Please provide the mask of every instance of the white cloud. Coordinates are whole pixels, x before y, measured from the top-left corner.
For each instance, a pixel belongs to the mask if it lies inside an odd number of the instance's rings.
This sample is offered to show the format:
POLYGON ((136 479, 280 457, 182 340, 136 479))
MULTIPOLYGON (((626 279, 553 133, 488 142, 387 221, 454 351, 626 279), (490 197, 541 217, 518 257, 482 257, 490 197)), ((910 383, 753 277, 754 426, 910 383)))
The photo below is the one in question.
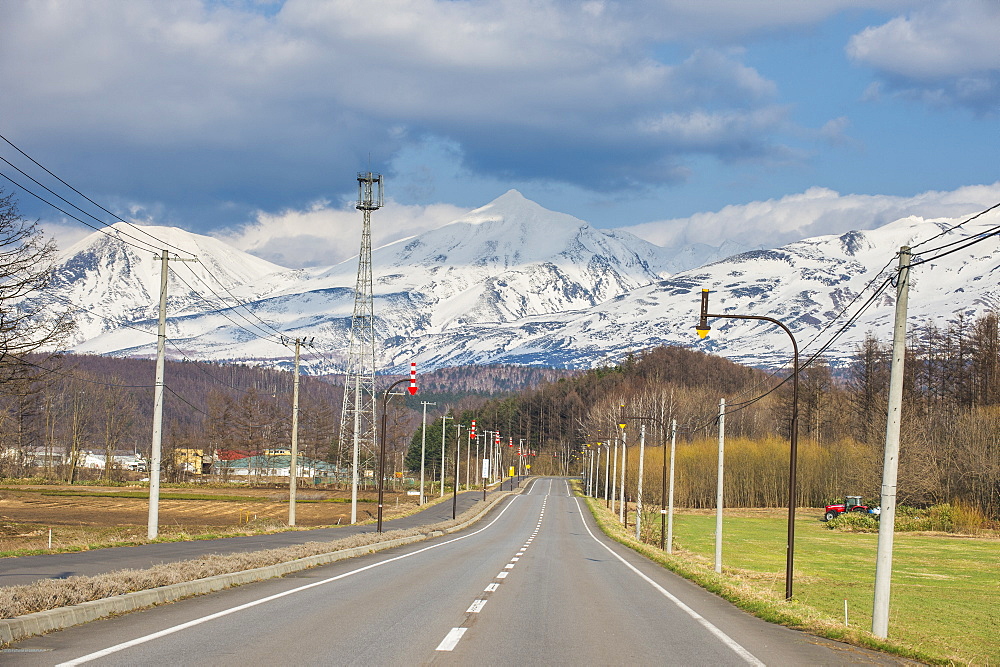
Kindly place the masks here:
POLYGON ((67 249, 77 242, 90 235, 93 231, 77 224, 67 224, 51 221, 40 221, 39 226, 45 237, 49 238, 55 241, 57 249, 60 252, 67 249))
POLYGON ((997 29, 1000 24, 1000 4, 993 0, 947 0, 924 4, 907 15, 896 17, 882 25, 868 28, 852 37, 847 48, 848 55, 857 62, 873 67, 885 78, 888 88, 903 95, 918 98, 931 103, 958 103, 985 111, 995 111, 1000 103, 1000 51, 997 47, 997 29))
MULTIPOLYGON (((773 117, 774 85, 727 44, 681 51, 675 62, 654 59, 651 51, 665 38, 636 6, 658 16, 658 3, 579 2, 540 0, 385 0, 377 5, 349 1, 289 0, 271 15, 244 4, 147 0, 50 0, 36 3, 0 3, 0 63, 18 63, 18 67, 0 67, 0 116, 13 136, 29 146, 87 154, 95 186, 107 190, 131 181, 133 197, 147 201, 186 200, 192 208, 203 202, 246 201, 252 191, 273 198, 256 206, 273 210, 315 199, 321 191, 319 172, 353 171, 371 151, 382 162, 427 133, 460 143, 469 167, 485 175, 552 180, 599 188, 620 185, 617 175, 627 171, 655 181, 664 170, 653 167, 694 154, 725 154, 734 144, 765 152, 782 128, 759 120, 773 117), (635 131, 651 118, 700 114, 726 118, 728 144, 689 141, 669 131, 640 137, 635 131)), ((690 2, 670 5, 691 31, 709 33, 717 20, 690 2)))
POLYGON ((728 206, 719 211, 699 213, 689 217, 645 223, 621 228, 653 243, 669 248, 678 248, 691 244, 704 244, 717 247, 724 241, 732 241, 746 247, 774 247, 813 236, 843 233, 852 230, 872 229, 912 214, 926 219, 943 217, 952 218, 975 213, 1000 201, 1000 181, 991 185, 969 186, 946 192, 930 191, 911 197, 901 197, 881 195, 843 195, 826 188, 811 188, 805 192, 771 200, 728 206))
MULTIPOLYGON (((320 201, 303 210, 284 210, 278 213, 258 212, 254 222, 235 229, 218 232, 214 236, 239 249, 288 268, 333 265, 357 255, 361 244, 362 213, 352 206, 337 208, 325 201, 320 201)), ((389 200, 383 208, 373 212, 371 219, 373 248, 442 226, 462 216, 468 210, 445 204, 437 204, 424 206, 404 206, 389 200)))

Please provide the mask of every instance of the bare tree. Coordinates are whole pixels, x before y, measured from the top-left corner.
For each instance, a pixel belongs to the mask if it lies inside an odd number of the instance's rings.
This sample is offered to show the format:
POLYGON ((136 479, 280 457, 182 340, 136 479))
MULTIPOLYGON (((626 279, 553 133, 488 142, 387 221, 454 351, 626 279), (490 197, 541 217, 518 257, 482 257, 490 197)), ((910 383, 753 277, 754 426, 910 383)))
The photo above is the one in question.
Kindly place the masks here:
POLYGON ((96 406, 105 448, 105 464, 104 477, 107 482, 111 482, 114 468, 114 452, 119 446, 135 418, 135 398, 125 390, 118 376, 112 376, 109 383, 98 391, 96 406))
POLYGON ((43 289, 49 285, 52 277, 52 261, 56 250, 53 242, 43 237, 36 223, 28 222, 19 212, 12 194, 5 194, 0 187, 0 382, 6 383, 16 366, 23 365, 25 355, 58 342, 69 332, 73 324, 63 308, 57 308, 39 298, 43 289))

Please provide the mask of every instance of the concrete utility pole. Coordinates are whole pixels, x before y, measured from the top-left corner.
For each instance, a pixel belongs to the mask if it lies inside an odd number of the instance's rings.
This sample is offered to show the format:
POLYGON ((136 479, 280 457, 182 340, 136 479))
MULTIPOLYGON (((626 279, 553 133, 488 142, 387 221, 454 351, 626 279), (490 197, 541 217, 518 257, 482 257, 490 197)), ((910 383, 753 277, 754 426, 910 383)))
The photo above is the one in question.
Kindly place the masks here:
MULTIPOLYGON (((155 369, 154 401, 151 448, 149 465, 150 485, 147 532, 148 540, 156 539, 158 535, 158 514, 162 441, 162 420, 164 393, 165 345, 166 333, 166 313, 169 252, 161 249, 161 254, 157 259, 161 262, 156 364, 155 369)), ((197 259, 182 259, 174 256, 174 261, 197 261, 197 259)))
POLYGON ((446 448, 446 424, 447 420, 455 418, 446 415, 442 417, 442 432, 441 455, 440 478, 440 498, 444 498, 445 476, 446 448))
POLYGON ((636 539, 641 541, 640 531, 641 525, 641 518, 643 498, 644 457, 645 435, 645 424, 640 425, 640 440, 637 487, 636 504, 636 516, 635 529, 636 539))
POLYGON ((291 437, 291 449, 289 475, 289 526, 295 526, 296 516, 295 517, 296 503, 297 480, 298 430, 300 353, 301 339, 295 338, 295 347, 293 394, 292 428, 291 437))
POLYGON ((610 509, 613 515, 615 513, 617 486, 618 464, 618 438, 616 437, 614 441, 614 463, 612 475, 611 498, 610 509))
POLYGON ((425 476, 426 442, 426 411, 428 405, 437 405, 433 402, 422 402, 423 408, 422 436, 421 455, 420 482, 420 489, 419 504, 422 505, 425 503, 425 496, 424 492, 425 476))
POLYGON ((625 488, 626 476, 627 450, 627 436, 623 425, 621 429, 622 449, 621 479, 620 488, 619 517, 622 525, 627 527, 626 518, 626 492, 625 488))
POLYGON ((455 466, 453 496, 453 519, 456 519, 457 507, 457 494, 460 482, 459 480, 460 472, 460 452, 462 424, 456 423, 457 432, 456 437, 455 466))
POLYGON ((895 513, 896 509, 897 477, 900 437, 901 413, 910 263, 910 247, 902 246, 899 253, 899 268, 893 339, 893 354, 890 379, 883 473, 880 504, 881 510, 878 539, 872 626, 872 634, 880 638, 886 638, 888 631, 895 513))
MULTIPOLYGON (((293 389, 293 402, 291 436, 291 448, 289 474, 289 515, 288 526, 296 526, 296 505, 298 460, 298 429, 299 405, 300 357, 300 349, 303 344, 310 344, 301 338, 295 338, 295 347, 293 389)), ((287 341, 282 339, 283 344, 287 341)))
POLYGON ((610 507, 609 487, 610 465, 610 451, 611 451, 609 443, 604 443, 605 449, 605 462, 604 489, 604 498, 606 501, 606 507, 610 507))
POLYGON ((667 523, 666 550, 668 554, 672 553, 673 518, 674 498, 675 464, 675 457, 677 426, 676 419, 672 419, 671 428, 670 462, 669 469, 669 486, 667 523))
POLYGON ((724 451, 725 429, 725 399, 721 397, 719 405, 719 420, 717 476, 716 511, 715 558, 715 572, 722 573, 722 549, 724 490, 724 451))

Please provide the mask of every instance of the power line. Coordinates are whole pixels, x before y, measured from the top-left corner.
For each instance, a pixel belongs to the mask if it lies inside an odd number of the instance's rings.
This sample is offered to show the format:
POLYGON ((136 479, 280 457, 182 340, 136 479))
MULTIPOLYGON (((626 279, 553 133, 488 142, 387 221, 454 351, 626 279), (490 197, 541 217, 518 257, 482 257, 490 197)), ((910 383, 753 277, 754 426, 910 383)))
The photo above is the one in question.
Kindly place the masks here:
POLYGON ((94 230, 128 245, 144 253, 152 251, 148 248, 145 248, 137 246, 122 239, 120 230, 116 230, 116 234, 109 233, 106 229, 97 227, 70 213, 18 182, 2 172, 0 172, 0 176, 7 180, 20 189, 65 215, 70 218, 77 221, 94 230))
MULTIPOLYGON (((47 168, 0 133, 0 138, 19 153, 68 188, 102 211, 155 241, 156 246, 116 228, 113 235, 105 229, 109 224, 79 207, 41 183, 9 161, 2 157, 0 159, 44 189, 81 213, 99 223, 103 227, 98 227, 72 214, 1 172, 2 176, 19 188, 68 217, 92 229, 142 252, 150 252, 150 248, 159 249, 165 246, 195 257, 195 253, 166 242, 142 228, 119 216, 89 197, 47 168), (147 247, 141 247, 127 241, 122 237, 127 237, 147 247)), ((199 273, 188 267, 195 279, 205 286, 211 293, 255 330, 250 329, 224 314, 175 272, 175 276, 206 304, 240 329, 257 338, 274 341, 274 337, 270 332, 280 337, 285 333, 257 315, 249 304, 235 296, 226 284, 207 267, 203 265, 204 272, 215 281, 237 306, 226 305, 226 298, 221 295, 206 282, 199 273), (241 306, 252 319, 258 321, 259 326, 239 312, 241 306)), ((318 350, 320 356, 333 366, 335 362, 318 350)))
MULTIPOLYGON (((272 332, 280 337, 284 335, 284 333, 265 321, 255 314, 248 304, 237 298, 225 285, 221 280, 214 276, 208 268, 202 263, 201 265, 207 274, 212 277, 235 302, 245 310, 259 322, 272 332)), ((225 303, 225 298, 220 295, 210 286, 194 271, 193 267, 188 266, 186 267, 191 273, 198 280, 216 297, 221 301, 225 303)), ((247 329, 241 326, 243 329, 259 338, 267 340, 273 340, 270 332, 262 336, 247 329)), ((240 315, 249 325, 254 327, 263 332, 265 330, 244 316, 240 315)), ((195 291, 193 287, 178 275, 177 277, 193 291, 195 291)), ((236 307, 232 307, 233 311, 236 312, 236 307)), ((202 299, 207 303, 209 301, 202 299)))
MULTIPOLYGON (((224 309, 220 308, 215 308, 214 305, 183 278, 175 272, 175 276, 179 280, 195 295, 203 302, 214 310, 213 311, 240 329, 259 339, 266 340, 280 344, 280 340, 275 340, 269 332, 262 335, 257 331, 253 331, 235 320, 225 313, 225 310, 231 310, 236 315, 242 318, 249 326, 258 328, 259 331, 263 331, 260 327, 252 322, 233 308, 227 305, 224 309)), ((216 297, 221 300, 223 298, 209 288, 216 297)))
MULTIPOLYGON (((966 239, 964 243, 932 257, 923 258, 910 264, 910 268, 926 263, 935 261, 949 255, 977 244, 995 236, 1000 235, 1000 226, 991 231, 974 237, 970 239, 966 239)), ((939 250, 949 246, 943 246, 935 250, 939 250)), ((951 246, 956 244, 948 244, 951 246)))
POLYGON ((108 387, 129 388, 153 388, 153 385, 133 385, 114 383, 102 382, 82 377, 72 373, 46 367, 21 357, 11 354, 6 355, 13 358, 18 362, 41 370, 48 374, 58 375, 83 382, 96 385, 108 387))
MULTIPOLYGON (((911 250, 936 239, 948 234, 969 222, 970 222, 1000 207, 1000 202, 997 203, 959 223, 943 231, 938 234, 916 244, 911 246, 911 250)), ((940 247, 942 248, 947 247, 952 244, 948 244, 940 247)), ((927 252, 934 252, 932 250, 927 252)))
MULTIPOLYGON (((115 219, 128 225, 137 231, 153 239, 158 243, 172 248, 186 254, 193 254, 177 247, 166 243, 129 221, 124 219, 98 203, 68 183, 36 160, 0 133, 0 138, 23 156, 54 178, 74 192, 115 219)), ((82 210, 46 187, 45 189, 80 211, 86 213, 82 210)), ((31 177, 8 161, 0 157, 5 162, 13 167, 26 176, 31 177)), ((104 222, 91 215, 87 215, 107 226, 104 222)), ((31 180, 41 185, 38 181, 32 178, 31 180)))

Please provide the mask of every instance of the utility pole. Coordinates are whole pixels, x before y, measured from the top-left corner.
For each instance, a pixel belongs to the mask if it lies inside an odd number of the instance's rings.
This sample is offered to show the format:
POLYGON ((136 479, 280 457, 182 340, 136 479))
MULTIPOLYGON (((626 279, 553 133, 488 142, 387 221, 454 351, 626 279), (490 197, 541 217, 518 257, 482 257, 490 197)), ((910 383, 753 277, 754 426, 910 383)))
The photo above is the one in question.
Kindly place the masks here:
POLYGON ((717 474, 716 513, 715 558, 715 572, 722 573, 722 550, 724 487, 724 452, 725 430, 725 398, 720 398, 718 419, 719 423, 718 441, 717 474))
POLYGON ((476 432, 476 420, 472 419, 467 442, 467 455, 466 478, 466 485, 467 489, 472 489, 470 477, 472 467, 471 462, 471 450, 473 438, 475 439, 477 444, 477 453, 476 458, 478 464, 478 436, 476 432))
MULTIPOLYGON (((149 466, 150 482, 147 534, 149 540, 157 539, 158 533, 158 514, 162 441, 162 419, 164 395, 165 344, 166 334, 166 314, 169 252, 165 248, 157 259, 161 262, 156 364, 155 369, 154 404, 151 447, 149 466)), ((197 259, 185 259, 174 257, 174 261, 197 261, 197 259)))
POLYGON ((677 425, 676 419, 672 419, 671 430, 670 460, 669 473, 668 517, 667 522, 666 553, 671 554, 672 552, 673 518, 674 496, 675 464, 675 456, 677 425))
MULTIPOLYGON (((293 381, 293 402, 291 436, 291 448, 289 474, 289 513, 288 526, 296 526, 296 505, 298 461, 298 429, 299 405, 300 357, 300 349, 303 344, 311 344, 313 337, 307 342, 301 338, 295 338, 294 372, 293 381)), ((282 343, 287 344, 287 339, 282 338, 282 343)))
POLYGON ((620 424, 621 428, 622 448, 621 480, 620 487, 619 518, 623 526, 627 527, 626 514, 626 502, 627 498, 625 489, 626 477, 627 449, 627 439, 626 432, 624 428, 624 424, 620 424))
POLYGON ((612 476, 611 498, 610 509, 613 515, 615 512, 615 506, 617 487, 618 463, 618 438, 616 437, 614 441, 614 466, 612 476))
POLYGON ((441 455, 440 478, 440 498, 444 498, 445 476, 446 442, 446 424, 447 420, 455 418, 445 415, 442 418, 442 434, 441 455))
POLYGON ((644 458, 645 434, 645 424, 640 425, 640 444, 636 503, 636 539, 641 542, 641 517, 643 497, 644 458))
POLYGON ((887 638, 889 619, 889 610, 897 484, 898 459, 899 455, 903 380, 910 263, 910 246, 902 246, 899 253, 899 268, 893 339, 893 355, 891 368, 881 496, 873 610, 872 634, 880 638, 887 638))
POLYGON ((611 449, 609 443, 605 442, 604 444, 605 450, 605 460, 604 491, 604 498, 606 501, 606 507, 610 506, 609 486, 610 468, 610 453, 611 449))
POLYGON ((422 402, 423 408, 422 436, 421 457, 420 480, 420 488, 419 505, 423 505, 425 501, 424 489, 425 479, 426 440, 426 412, 428 404, 437 406, 435 402, 422 402))
POLYGON ((457 493, 459 485, 460 465, 460 452, 462 424, 456 423, 457 432, 456 437, 455 466, 454 480, 453 497, 453 519, 456 519, 457 505, 457 493))

